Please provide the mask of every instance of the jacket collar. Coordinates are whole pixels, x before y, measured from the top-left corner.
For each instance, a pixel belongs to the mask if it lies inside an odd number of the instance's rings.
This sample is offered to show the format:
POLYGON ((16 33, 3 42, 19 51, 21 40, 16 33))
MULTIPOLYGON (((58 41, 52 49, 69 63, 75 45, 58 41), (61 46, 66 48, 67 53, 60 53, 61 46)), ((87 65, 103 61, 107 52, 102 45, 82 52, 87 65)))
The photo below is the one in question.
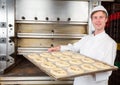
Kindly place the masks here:
POLYGON ((104 31, 96 35, 95 36, 93 32, 92 37, 98 38, 103 36, 107 33, 104 31))

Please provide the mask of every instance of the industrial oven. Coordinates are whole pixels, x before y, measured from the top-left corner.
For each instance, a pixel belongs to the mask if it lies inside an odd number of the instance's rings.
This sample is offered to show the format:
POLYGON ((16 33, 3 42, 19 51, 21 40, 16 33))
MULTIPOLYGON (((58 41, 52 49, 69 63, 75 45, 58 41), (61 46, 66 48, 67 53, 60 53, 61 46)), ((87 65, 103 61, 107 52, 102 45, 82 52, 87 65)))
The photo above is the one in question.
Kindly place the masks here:
MULTIPOLYGON (((87 29, 91 26, 89 18, 89 13, 94 6, 102 3, 101 2, 100 0, 0 0, 0 80, 1 84, 72 84, 73 80, 74 79, 67 79, 63 81, 56 81, 43 72, 30 62, 26 59, 24 58, 23 54, 30 53, 39 53, 45 51, 50 47, 59 45, 64 44, 73 43, 77 41, 84 36, 91 33, 93 29, 87 29)), ((107 0, 110 1, 112 0, 107 0)))

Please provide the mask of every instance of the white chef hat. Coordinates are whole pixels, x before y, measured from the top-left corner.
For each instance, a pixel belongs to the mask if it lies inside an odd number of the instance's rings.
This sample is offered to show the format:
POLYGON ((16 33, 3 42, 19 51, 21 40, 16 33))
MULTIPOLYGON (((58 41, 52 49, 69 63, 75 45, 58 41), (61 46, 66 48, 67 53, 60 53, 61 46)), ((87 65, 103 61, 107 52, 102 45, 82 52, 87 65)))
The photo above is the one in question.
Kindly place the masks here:
POLYGON ((108 13, 106 9, 101 5, 97 5, 99 6, 94 7, 92 11, 91 12, 90 16, 92 16, 93 13, 100 10, 105 12, 108 18, 108 13))

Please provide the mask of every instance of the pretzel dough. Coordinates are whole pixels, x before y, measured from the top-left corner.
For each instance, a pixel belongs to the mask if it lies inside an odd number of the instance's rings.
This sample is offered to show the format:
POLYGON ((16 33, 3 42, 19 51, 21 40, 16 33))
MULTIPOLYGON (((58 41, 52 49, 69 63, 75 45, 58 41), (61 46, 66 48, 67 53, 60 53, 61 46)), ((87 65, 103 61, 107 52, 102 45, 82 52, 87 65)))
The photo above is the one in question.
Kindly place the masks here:
POLYGON ((42 62, 46 62, 46 59, 42 57, 38 57, 40 58, 34 58, 34 61, 42 63, 42 62))
POLYGON ((55 64, 58 66, 63 67, 70 66, 70 64, 64 61, 57 61, 55 64))
POLYGON ((95 61, 89 58, 82 58, 81 60, 86 63, 91 63, 95 62, 95 61))
POLYGON ((59 52, 52 52, 51 54, 55 56, 59 57, 63 56, 63 54, 59 52))
POLYGON ((50 68, 54 68, 57 67, 50 62, 44 62, 40 64, 42 65, 40 66, 50 69, 50 68))
POLYGON ((68 67, 67 71, 71 73, 78 74, 79 73, 83 73, 84 71, 78 67, 76 66, 72 66, 68 67))
POLYGON ((74 54, 70 51, 66 51, 62 52, 64 55, 67 55, 70 56, 74 54))
POLYGON ((69 56, 65 55, 63 56, 61 56, 60 59, 63 60, 68 60, 73 59, 69 56))
POLYGON ((52 62, 59 61, 59 59, 55 57, 48 57, 47 59, 52 62))
POLYGON ((80 66, 82 67, 81 68, 85 70, 92 71, 96 71, 97 69, 97 68, 89 64, 84 64, 80 66))
POLYGON ((44 52, 45 53, 41 53, 40 56, 45 57, 53 57, 50 53, 44 52))
POLYGON ((68 62, 71 64, 77 64, 75 65, 80 64, 82 63, 80 60, 76 59, 73 59, 68 62))
POLYGON ((30 53, 32 54, 28 54, 28 57, 34 59, 35 58, 39 58, 40 56, 34 53, 30 53))
POLYGON ((72 55, 72 58, 78 59, 82 59, 86 57, 85 56, 77 54, 72 55))
POLYGON ((50 73, 58 77, 62 76, 66 76, 67 74, 68 73, 64 70, 60 68, 54 68, 56 69, 52 69, 51 68, 50 73))
POLYGON ((101 68, 106 69, 111 67, 99 62, 94 62, 96 63, 92 64, 98 68, 101 68))

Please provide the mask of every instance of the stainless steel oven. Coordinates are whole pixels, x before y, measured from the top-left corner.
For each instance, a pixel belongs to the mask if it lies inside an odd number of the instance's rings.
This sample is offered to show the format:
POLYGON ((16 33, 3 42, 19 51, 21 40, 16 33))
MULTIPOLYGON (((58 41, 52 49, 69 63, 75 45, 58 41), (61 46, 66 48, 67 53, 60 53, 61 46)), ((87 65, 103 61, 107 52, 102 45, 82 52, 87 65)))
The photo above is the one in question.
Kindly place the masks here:
POLYGON ((46 51, 49 47, 56 46, 62 44, 74 43, 84 36, 91 33, 92 29, 87 28, 91 26, 89 18, 89 13, 91 10, 93 6, 100 4, 101 1, 97 0, 0 0, 0 83, 3 84, 71 84, 73 83, 73 79, 67 79, 63 81, 58 81, 53 79, 43 72, 30 62, 26 59, 24 58, 23 54, 30 53, 36 53, 46 51))

